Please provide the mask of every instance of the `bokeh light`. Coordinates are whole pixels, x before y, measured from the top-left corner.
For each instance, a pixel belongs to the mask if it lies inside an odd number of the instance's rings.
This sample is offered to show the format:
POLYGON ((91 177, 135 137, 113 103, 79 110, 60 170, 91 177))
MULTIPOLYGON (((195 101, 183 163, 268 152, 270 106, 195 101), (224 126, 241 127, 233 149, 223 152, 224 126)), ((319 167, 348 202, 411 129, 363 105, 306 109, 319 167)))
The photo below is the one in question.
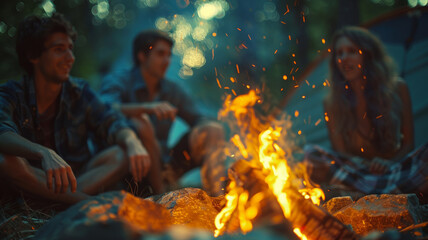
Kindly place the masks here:
POLYGON ((211 1, 213 2, 208 2, 202 3, 198 6, 197 10, 198 16, 202 19, 208 20, 213 18, 215 17, 220 18, 224 17, 226 9, 227 11, 229 5, 224 1, 211 1))
POLYGON ((43 10, 45 11, 48 16, 51 16, 54 11, 55 11, 55 7, 53 3, 49 0, 47 0, 43 2, 42 5, 43 10))
POLYGON ((192 68, 199 68, 203 66, 205 64, 206 60, 202 53, 202 51, 197 49, 198 48, 188 48, 184 53, 182 61, 182 64, 192 68))
POLYGON ((418 3, 418 0, 408 0, 408 3, 410 7, 416 7, 418 3))
POLYGON ((199 41, 203 41, 206 37, 208 33, 208 31, 205 27, 199 26, 197 27, 193 30, 192 35, 193 39, 199 41))

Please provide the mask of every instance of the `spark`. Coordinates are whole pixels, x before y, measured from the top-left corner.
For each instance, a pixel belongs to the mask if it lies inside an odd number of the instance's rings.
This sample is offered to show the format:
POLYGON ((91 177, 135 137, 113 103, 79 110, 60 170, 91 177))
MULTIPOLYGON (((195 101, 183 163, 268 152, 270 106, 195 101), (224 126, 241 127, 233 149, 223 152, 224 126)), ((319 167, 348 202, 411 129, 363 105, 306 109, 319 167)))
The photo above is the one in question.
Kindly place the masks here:
POLYGON ((327 85, 330 87, 330 83, 329 83, 328 79, 325 79, 327 85))
POLYGON ((301 135, 302 131, 300 129, 298 132, 298 135, 301 135))
POLYGON ((361 148, 361 152, 364 152, 364 148, 362 146, 361 148))
POLYGON ((185 157, 186 161, 190 161, 191 159, 189 153, 186 151, 184 151, 182 152, 185 157))
POLYGON ((215 68, 215 76, 219 76, 218 75, 216 67, 215 68))
POLYGON ((377 119, 384 117, 382 116, 384 115, 380 115, 375 118, 377 119))
POLYGON ((297 110, 296 109, 294 114, 296 118, 297 117, 299 116, 299 111, 297 110))
POLYGON ((303 94, 302 99, 305 99, 307 97, 304 95, 303 94))
POLYGON ((359 54, 362 55, 362 50, 359 50, 359 54))
POLYGON ((321 119, 318 119, 315 124, 315 126, 318 126, 321 121, 321 119))
POLYGON ((248 34, 249 41, 250 40, 252 40, 250 35, 248 34))
POLYGON ((325 44, 325 39, 323 37, 322 42, 322 44, 325 44))
POLYGON ((214 49, 212 49, 212 61, 214 58, 214 49))
POLYGON ((274 55, 279 51, 277 50, 275 50, 274 55))
POLYGON ((289 8, 287 3, 286 8, 287 9, 286 12, 282 15, 287 15, 285 14, 289 13, 289 8))
POLYGON ((238 64, 236 64, 237 73, 239 74, 240 73, 238 64))
POLYGON ((283 21, 280 22, 285 25, 286 23, 283 21))
POLYGON ((216 32, 213 32, 212 35, 214 37, 218 36, 217 35, 216 32))
POLYGON ((241 46, 246 49, 248 49, 246 45, 243 43, 242 42, 241 46))
POLYGON ((231 90, 234 95, 236 96, 237 95, 234 89, 231 90))
POLYGON ((287 80, 288 79, 287 75, 283 75, 283 80, 287 80))
POLYGON ((237 28, 238 31, 243 31, 239 28, 237 28))
POLYGON ((217 83, 220 89, 221 87, 222 89, 220 82, 218 78, 216 78, 217 83))

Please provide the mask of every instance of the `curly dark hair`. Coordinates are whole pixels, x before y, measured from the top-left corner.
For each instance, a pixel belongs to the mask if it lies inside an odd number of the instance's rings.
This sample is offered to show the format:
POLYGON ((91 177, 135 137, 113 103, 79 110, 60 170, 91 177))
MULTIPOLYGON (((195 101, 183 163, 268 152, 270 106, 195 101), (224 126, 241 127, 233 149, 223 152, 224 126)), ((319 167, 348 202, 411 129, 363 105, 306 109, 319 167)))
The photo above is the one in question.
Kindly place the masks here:
POLYGON ((145 56, 149 55, 151 49, 157 42, 161 40, 165 41, 169 43, 172 48, 173 44, 173 41, 171 37, 169 37, 167 33, 162 31, 156 30, 148 30, 141 32, 134 38, 133 45, 133 56, 134 66, 138 66, 140 63, 138 59, 138 53, 142 51, 145 56))
POLYGON ((28 17, 19 24, 16 41, 16 50, 21 67, 26 71, 28 75, 32 76, 34 73, 33 65, 30 61, 30 59, 34 59, 39 57, 45 49, 45 43, 47 39, 51 34, 59 32, 64 33, 72 39, 73 43, 78 35, 75 30, 68 20, 66 20, 62 14, 55 13, 50 17, 42 17, 32 16, 28 17))
POLYGON ((344 86, 348 84, 338 67, 335 47, 338 40, 342 37, 346 37, 361 50, 363 57, 363 73, 367 80, 367 84, 365 90, 365 98, 368 103, 367 108, 367 116, 370 120, 375 132, 373 143, 380 150, 385 152, 394 149, 401 138, 399 134, 393 129, 399 129, 402 103, 394 91, 397 85, 398 78, 395 69, 395 63, 387 53, 383 44, 374 34, 363 28, 352 26, 348 26, 336 32, 333 37, 332 42, 332 56, 330 60, 330 73, 332 81, 331 91, 328 97, 336 116, 337 125, 335 126, 337 134, 343 134, 345 141, 349 142, 351 137, 347 134, 354 130, 359 118, 355 116, 356 108, 355 96, 352 91, 348 91, 344 86), (378 115, 385 116, 377 120, 378 115))

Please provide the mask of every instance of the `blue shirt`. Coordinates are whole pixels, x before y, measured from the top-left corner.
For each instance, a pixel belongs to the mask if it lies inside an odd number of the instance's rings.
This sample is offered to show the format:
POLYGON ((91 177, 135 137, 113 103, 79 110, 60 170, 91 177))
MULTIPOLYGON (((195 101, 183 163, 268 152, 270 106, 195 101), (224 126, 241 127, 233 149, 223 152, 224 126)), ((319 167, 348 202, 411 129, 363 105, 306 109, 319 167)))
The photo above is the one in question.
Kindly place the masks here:
MULTIPOLYGON (((117 72, 107 76, 103 80, 100 91, 104 100, 109 103, 137 103, 150 102, 147 86, 138 68, 132 68, 134 69, 117 72)), ((162 79, 159 84, 159 91, 153 102, 166 101, 178 109, 177 115, 185 121, 190 127, 194 126, 204 118, 200 111, 197 108, 193 101, 179 85, 166 79, 162 79)), ((165 120, 159 120, 152 114, 150 118, 155 129, 156 136, 160 143, 163 150, 166 150, 168 135, 173 122, 169 119, 165 120)))
MULTIPOLYGON (((123 116, 101 101, 99 97, 92 91, 87 83, 82 80, 70 77, 69 81, 65 82, 62 87, 57 114, 54 121, 54 135, 56 152, 66 161, 73 162, 88 161, 92 156, 87 143, 88 136, 92 134, 95 138, 100 139, 106 144, 112 145, 115 141, 114 137, 119 130, 125 128, 129 128, 129 123, 123 116)), ((34 82, 31 78, 25 77, 19 81, 10 81, 0 86, 0 134, 7 132, 14 132, 35 143, 42 144, 44 135, 40 126, 39 115, 37 108, 35 89, 34 82)))

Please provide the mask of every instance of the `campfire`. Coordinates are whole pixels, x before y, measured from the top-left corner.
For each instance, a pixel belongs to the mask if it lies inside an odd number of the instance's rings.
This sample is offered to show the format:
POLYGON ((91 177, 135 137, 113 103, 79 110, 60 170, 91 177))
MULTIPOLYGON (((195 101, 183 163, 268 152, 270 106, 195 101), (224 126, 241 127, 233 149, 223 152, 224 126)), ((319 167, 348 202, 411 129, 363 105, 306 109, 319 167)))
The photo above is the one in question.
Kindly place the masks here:
POLYGON ((287 140, 292 135, 290 131, 291 123, 289 118, 260 120, 255 113, 254 106, 261 100, 253 89, 248 94, 239 96, 232 100, 230 96, 226 99, 223 110, 219 114, 220 119, 233 119, 228 121, 233 135, 230 145, 224 149, 225 153, 237 160, 229 170, 229 183, 225 197, 227 202, 225 206, 216 217, 215 222, 216 229, 214 235, 218 236, 226 232, 230 233, 239 230, 243 233, 250 232, 255 224, 261 224, 261 219, 269 218, 272 223, 283 221, 289 221, 294 233, 302 239, 307 239, 315 234, 319 237, 321 232, 325 232, 323 237, 337 238, 339 233, 352 239, 352 233, 336 220, 317 206, 324 197, 323 191, 311 184, 303 164, 293 161, 293 151, 295 147, 292 142, 287 140), (329 219, 336 225, 337 233, 329 233, 319 228, 329 219))

